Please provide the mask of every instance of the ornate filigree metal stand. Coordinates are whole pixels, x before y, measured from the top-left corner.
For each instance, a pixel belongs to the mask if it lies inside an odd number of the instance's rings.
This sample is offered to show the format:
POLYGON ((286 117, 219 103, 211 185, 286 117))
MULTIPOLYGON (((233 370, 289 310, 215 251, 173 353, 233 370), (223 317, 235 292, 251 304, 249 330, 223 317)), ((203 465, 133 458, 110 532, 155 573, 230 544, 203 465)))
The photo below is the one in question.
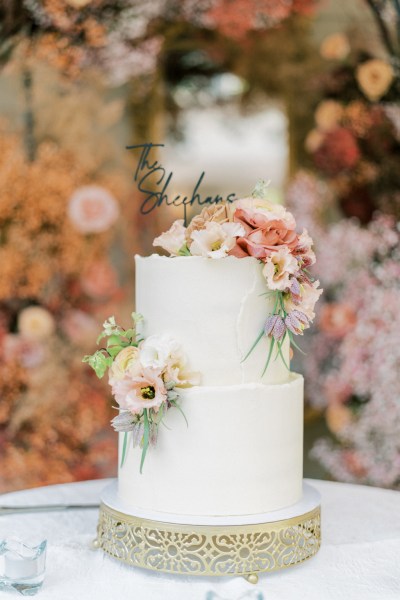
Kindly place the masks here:
POLYGON ((118 510, 118 502, 115 487, 107 490, 102 499, 95 547, 100 547, 109 555, 130 565, 167 573, 200 576, 242 576, 252 583, 257 583, 259 573, 280 569, 301 563, 316 554, 320 546, 320 515, 319 496, 311 486, 304 485, 303 500, 289 509, 263 515, 253 515, 242 519, 243 523, 238 523, 239 517, 228 519, 220 519, 221 523, 216 525, 217 518, 212 518, 209 525, 203 523, 204 519, 189 518, 196 524, 156 520, 118 510))

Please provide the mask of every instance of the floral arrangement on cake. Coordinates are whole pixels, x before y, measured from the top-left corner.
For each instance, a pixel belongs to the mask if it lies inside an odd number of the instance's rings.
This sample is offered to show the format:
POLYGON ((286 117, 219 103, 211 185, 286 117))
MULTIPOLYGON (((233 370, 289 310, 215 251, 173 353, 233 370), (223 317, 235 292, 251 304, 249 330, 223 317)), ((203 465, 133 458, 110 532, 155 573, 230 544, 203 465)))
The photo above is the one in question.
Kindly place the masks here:
POLYGON ((267 318, 263 329, 243 360, 247 358, 264 335, 271 338, 270 349, 263 375, 268 367, 276 343, 277 355, 280 355, 288 369, 282 350, 285 339, 289 337, 291 345, 298 348, 293 336, 301 334, 309 327, 315 316, 314 306, 322 292, 317 281, 312 278, 309 269, 315 262, 315 255, 312 248, 313 242, 306 229, 300 234, 296 232, 296 220, 282 205, 271 203, 266 196, 268 184, 261 180, 256 186, 251 197, 206 207, 185 227, 183 220, 176 220, 168 231, 154 239, 153 245, 164 249, 172 256, 197 256, 213 259, 219 259, 231 256, 242 258, 254 257, 264 265, 262 270, 268 289, 266 296, 274 295, 274 308, 267 318))
POLYGON ((199 374, 187 370, 186 359, 178 343, 167 335, 153 335, 144 340, 137 331, 137 324, 143 320, 142 314, 132 313, 133 327, 127 330, 116 324, 115 318, 111 317, 104 322, 103 329, 97 341, 107 338, 106 347, 98 350, 93 355, 86 355, 82 360, 91 366, 99 378, 103 377, 108 369, 109 381, 113 395, 119 406, 119 414, 111 420, 115 431, 124 433, 121 462, 122 468, 126 457, 129 433, 131 433, 133 447, 140 446, 142 450, 140 469, 141 473, 148 448, 156 445, 159 427, 163 422, 166 412, 172 407, 178 409, 186 419, 179 405, 179 393, 177 389, 199 384, 199 374))

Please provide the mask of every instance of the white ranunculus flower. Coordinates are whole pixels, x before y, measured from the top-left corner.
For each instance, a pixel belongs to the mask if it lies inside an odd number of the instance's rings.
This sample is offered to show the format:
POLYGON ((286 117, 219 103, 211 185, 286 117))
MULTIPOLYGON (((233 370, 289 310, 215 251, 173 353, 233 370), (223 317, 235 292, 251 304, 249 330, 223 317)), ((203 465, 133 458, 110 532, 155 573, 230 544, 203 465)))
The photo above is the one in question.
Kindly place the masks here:
POLYGON ((154 239, 153 246, 158 246, 164 249, 174 256, 178 255, 180 250, 185 242, 185 237, 186 229, 183 224, 185 220, 179 219, 174 222, 171 226, 169 230, 161 234, 161 235, 154 239))
POLYGON ((283 291, 289 287, 289 281, 290 275, 293 275, 298 269, 298 262, 287 247, 281 247, 280 249, 273 253, 267 258, 263 270, 263 274, 267 280, 268 287, 272 290, 278 290, 283 291))
POLYGON ((236 238, 245 234, 244 228, 241 224, 228 222, 227 223, 207 222, 204 229, 191 232, 192 243, 190 247, 191 254, 211 258, 222 258, 227 256, 229 251, 236 245, 236 238))

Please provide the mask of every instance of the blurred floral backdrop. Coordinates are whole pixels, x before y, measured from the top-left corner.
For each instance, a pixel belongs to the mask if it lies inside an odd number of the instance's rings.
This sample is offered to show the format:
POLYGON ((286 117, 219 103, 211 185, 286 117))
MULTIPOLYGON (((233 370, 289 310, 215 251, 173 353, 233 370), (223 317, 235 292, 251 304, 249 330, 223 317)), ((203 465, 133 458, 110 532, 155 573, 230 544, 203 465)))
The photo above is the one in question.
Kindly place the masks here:
POLYGON ((82 354, 93 351, 99 324, 111 314, 126 320, 133 305, 132 253, 150 251, 152 238, 175 216, 171 208, 146 218, 139 211, 141 198, 133 182, 136 157, 124 147, 142 141, 165 142, 165 159, 177 175, 176 186, 184 192, 194 186, 177 172, 186 165, 193 177, 206 168, 189 147, 196 135, 213 141, 201 155, 214 175, 209 185, 213 192, 231 192, 230 180, 234 180, 238 193, 248 193, 247 165, 272 180, 271 195, 289 204, 316 241, 319 260, 315 271, 326 291, 316 326, 303 342, 306 353, 295 365, 306 374, 308 415, 325 418, 330 434, 314 444, 312 455, 332 478, 400 488, 400 423, 399 350, 400 252, 399 248, 400 182, 399 140, 400 132, 400 6, 396 0, 278 0, 165 0, 108 2, 103 0, 20 0, 0 3, 0 453, 0 491, 50 483, 107 476, 116 470, 116 439, 108 424, 113 411, 108 390, 81 361, 82 354), (225 128, 242 168, 232 168, 232 157, 212 134, 225 128))

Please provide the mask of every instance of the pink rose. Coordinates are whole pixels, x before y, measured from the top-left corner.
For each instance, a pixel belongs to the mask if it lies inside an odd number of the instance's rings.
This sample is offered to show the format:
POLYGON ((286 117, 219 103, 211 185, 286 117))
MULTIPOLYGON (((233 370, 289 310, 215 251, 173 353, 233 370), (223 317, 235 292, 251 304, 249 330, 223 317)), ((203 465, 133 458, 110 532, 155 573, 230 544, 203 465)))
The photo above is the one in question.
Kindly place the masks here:
POLYGON ((269 214, 255 210, 238 208, 234 214, 234 221, 239 222, 245 229, 245 236, 237 238, 235 247, 228 253, 239 258, 247 256, 252 256, 263 260, 270 256, 272 252, 284 246, 292 250, 298 245, 298 236, 295 230, 295 223, 285 219, 270 219, 269 214))

